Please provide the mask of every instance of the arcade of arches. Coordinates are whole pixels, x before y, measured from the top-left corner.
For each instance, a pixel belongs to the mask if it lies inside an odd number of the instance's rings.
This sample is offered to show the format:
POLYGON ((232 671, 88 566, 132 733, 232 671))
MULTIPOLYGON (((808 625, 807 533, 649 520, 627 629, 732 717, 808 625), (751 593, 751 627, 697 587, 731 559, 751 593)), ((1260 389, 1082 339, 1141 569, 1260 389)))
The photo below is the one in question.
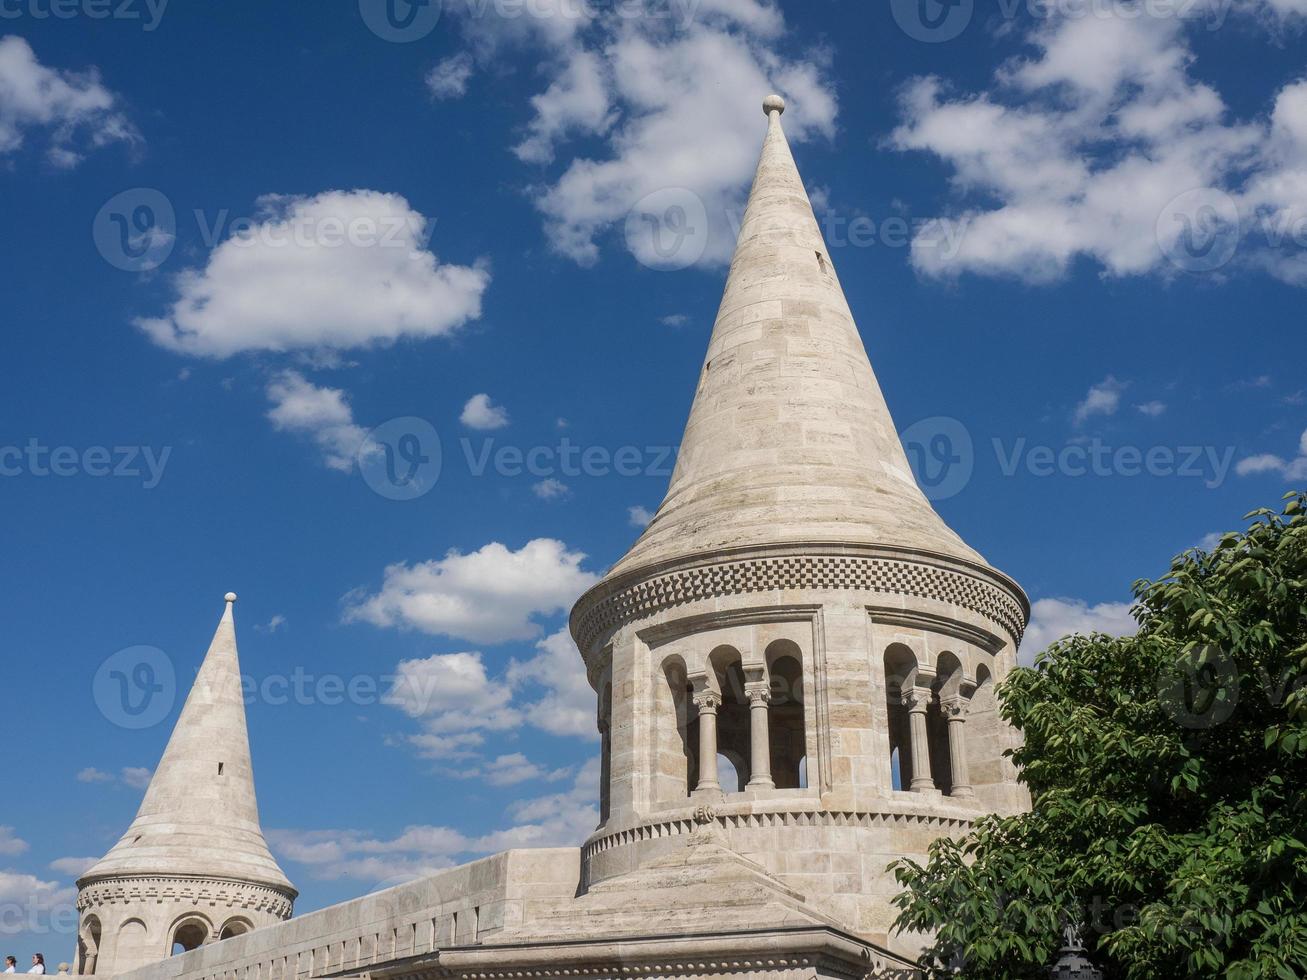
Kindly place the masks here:
POLYGON ((794 641, 782 639, 769 644, 761 663, 746 664, 738 648, 722 644, 709 653, 704 671, 689 674, 680 656, 669 657, 662 666, 674 715, 684 776, 681 786, 685 795, 701 791, 742 792, 746 790, 798 789, 807 787, 807 738, 802 654, 794 641))
POLYGON ((932 670, 919 662, 911 649, 900 642, 888 646, 884 658, 890 761, 895 788, 913 792, 938 792, 961 800, 975 797, 968 759, 968 738, 965 725, 974 705, 980 706, 992 714, 992 673, 984 664, 977 666, 974 681, 968 678, 958 657, 950 652, 940 653, 932 670))

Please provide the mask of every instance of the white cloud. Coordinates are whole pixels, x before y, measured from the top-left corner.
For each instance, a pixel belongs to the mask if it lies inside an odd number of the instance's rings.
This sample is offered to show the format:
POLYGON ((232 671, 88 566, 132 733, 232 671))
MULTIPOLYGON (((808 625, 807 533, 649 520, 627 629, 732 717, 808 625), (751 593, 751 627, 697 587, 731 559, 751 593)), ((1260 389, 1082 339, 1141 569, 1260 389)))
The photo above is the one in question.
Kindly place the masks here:
POLYGON ((76 921, 76 889, 56 882, 42 880, 32 875, 8 871, 0 871, 0 909, 19 910, 20 914, 7 914, 0 917, 0 935, 36 934, 49 933, 65 928, 68 921, 76 921))
MULTIPOLYGON (((536 643, 537 655, 526 661, 512 660, 500 676, 491 676, 480 652, 445 654, 400 663, 386 701, 420 722, 423 732, 404 737, 420 757, 439 762, 478 759, 488 731, 508 732, 527 724, 553 735, 596 739, 596 697, 588 682, 583 661, 565 627, 536 643)), ((528 770, 523 763, 500 762, 501 772, 490 762, 481 767, 465 767, 465 771, 494 773, 497 780, 509 780, 509 772, 525 778, 559 778, 557 772, 528 770)))
POLYGON ((322 449, 325 466, 347 473, 354 467, 356 456, 367 435, 366 430, 356 424, 344 390, 315 386, 297 371, 287 370, 275 376, 268 384, 266 393, 273 406, 267 415, 276 430, 308 436, 322 449))
POLYGON ((147 767, 124 767, 121 771, 120 778, 125 785, 138 789, 145 789, 149 784, 153 774, 153 770, 147 767))
POLYGON ((74 879, 78 878, 98 862, 99 858, 89 857, 65 857, 51 861, 48 868, 74 879))
POLYGON ((1288 464, 1284 458, 1273 454, 1260 454, 1240 460, 1236 465, 1236 473, 1241 476, 1254 475, 1270 472, 1280 472, 1286 469, 1288 464))
POLYGON ((512 661, 507 672, 507 680, 514 689, 531 688, 539 691, 540 695, 522 706, 523 715, 534 726, 555 735, 597 738, 596 719, 596 695, 587 678, 584 662, 566 626, 536 643, 538 654, 526 662, 512 661))
POLYGON ((1163 402, 1155 400, 1135 405, 1136 410, 1147 417, 1158 417, 1165 413, 1168 406, 1163 402))
POLYGON ((462 266, 440 263, 427 246, 431 223, 398 195, 366 190, 324 192, 312 197, 267 195, 259 200, 259 222, 217 245, 203 269, 185 270, 172 280, 177 296, 166 316, 135 321, 156 343, 182 354, 222 358, 244 351, 336 350, 446 335, 481 314, 481 299, 491 279, 486 265, 462 266))
MULTIPOLYGON (((429 733, 439 735, 483 729, 500 730, 514 727, 520 723, 521 715, 512 705, 512 688, 505 680, 492 680, 488 675, 480 652, 462 652, 400 662, 387 701, 414 718, 420 719, 429 733)), ((477 743, 444 741, 444 745, 457 748, 477 743)), ((438 746, 434 743, 428 746, 431 755, 438 746)))
POLYGON ((532 540, 515 552, 495 542, 467 555, 452 549, 445 558, 410 565, 396 564, 385 569, 383 586, 377 594, 356 593, 346 597, 346 621, 365 621, 380 627, 414 628, 427 633, 492 643, 535 638, 542 630, 535 617, 552 615, 564 610, 599 578, 581 568, 585 555, 568 549, 564 542, 544 538, 532 540))
POLYGON ((355 830, 331 830, 309 831, 271 829, 267 833, 268 841, 279 856, 304 866, 311 877, 320 880, 357 879, 371 883, 386 882, 391 879, 405 880, 433 874, 454 864, 453 856, 467 852, 467 839, 459 832, 447 827, 412 826, 393 839, 379 839, 355 830))
POLYGON ((447 762, 477 757, 477 750, 484 742, 484 736, 476 732, 461 732, 444 735, 426 732, 407 736, 406 742, 415 748, 420 757, 431 760, 447 762))
POLYGON ((1287 281, 1307 282, 1307 262, 1300 249, 1285 256, 1254 232, 1268 215, 1282 222, 1303 214, 1307 159, 1298 140, 1303 113, 1297 83, 1280 92, 1271 121, 1233 122, 1219 92, 1194 76, 1189 34, 1200 29, 1206 10, 1198 3, 1188 17, 1139 7, 1135 16, 1069 16, 1063 11, 1041 20, 1025 37, 1038 53, 1001 65, 988 92, 952 93, 937 77, 917 78, 903 90, 900 125, 890 141, 896 149, 930 152, 951 167, 953 187, 962 202, 946 219, 966 227, 959 247, 945 251, 931 225, 915 238, 911 258, 925 275, 952 276, 967 272, 1044 281, 1062 277, 1079 258, 1095 262, 1109 275, 1176 274, 1188 260, 1177 253, 1209 218, 1199 205, 1228 201, 1246 237, 1232 269, 1242 262, 1265 267, 1287 281), (1176 204, 1179 195, 1198 190, 1193 214, 1176 204))
MULTIPOLYGON (((553 249, 583 265, 597 261, 602 241, 622 226, 635 205, 654 191, 680 188, 704 202, 708 218, 708 243, 700 262, 721 263, 729 259, 744 194, 755 165, 763 126, 760 99, 775 89, 788 99, 787 132, 795 143, 833 134, 837 106, 826 77, 824 51, 797 57, 783 50, 785 23, 778 4, 769 0, 700 0, 666 5, 655 11, 632 7, 635 15, 593 16, 593 5, 545 0, 509 10, 495 4, 453 5, 480 60, 489 61, 506 45, 526 46, 542 67, 544 90, 532 99, 533 115, 514 150, 523 161, 548 165, 569 140, 584 150, 567 154, 566 166, 532 189, 553 249)), ((632 241, 626 244, 643 261, 655 261, 650 242, 632 241)))
POLYGON ((584 840, 597 826, 599 814, 596 805, 599 789, 599 759, 592 759, 580 770, 569 792, 522 800, 509 807, 509 815, 516 823, 507 829, 491 833, 477 839, 475 845, 481 853, 492 853, 512 848, 563 846, 574 845, 584 840))
POLYGON ((1079 424, 1096 415, 1114 415, 1119 407, 1121 395, 1127 385, 1110 376, 1103 381, 1091 387, 1084 400, 1077 405, 1074 415, 1074 421, 1079 424))
POLYGON ((462 861, 512 848, 579 845, 597 825, 598 760, 591 760, 581 769, 567 792, 520 800, 507 809, 511 825, 475 838, 448 826, 411 825, 394 837, 381 837, 356 830, 296 830, 270 829, 266 836, 278 856, 303 867, 311 878, 322 880, 350 878, 376 883, 392 884, 437 872, 462 861))
POLYGON ((0 826, 0 855, 14 856, 26 852, 29 847, 28 843, 16 836, 15 828, 11 826, 0 826))
POLYGON ((1307 285, 1307 249, 1303 248, 1303 233, 1307 226, 1307 79, 1287 86, 1279 93, 1272 113, 1267 149, 1257 171, 1249 182, 1242 200, 1242 210, 1255 218, 1255 223, 1271 247, 1259 253, 1258 258, 1270 273, 1292 285, 1307 285))
POLYGON ((553 478, 548 478, 534 484, 532 488, 535 495, 543 500, 561 500, 571 496, 571 491, 567 484, 553 478))
POLYGON ((1075 633, 1085 634, 1099 632, 1117 636, 1133 635, 1139 628, 1130 614, 1131 604, 1106 602, 1091 606, 1082 600, 1061 598, 1045 598, 1032 603, 1032 618, 1019 649, 1019 663, 1031 666, 1039 653, 1058 640, 1075 633))
POLYGON ((483 778, 491 785, 501 787, 516 785, 530 781, 556 782, 571 775, 571 771, 566 768, 550 770, 530 761, 523 753, 513 753, 500 756, 487 763, 483 770, 468 774, 468 778, 483 778))
POLYGON ((274 614, 266 624, 262 625, 255 625, 255 631, 272 634, 277 632, 287 624, 287 618, 282 614, 274 614))
POLYGON ((153 773, 152 769, 145 767, 124 767, 116 774, 100 770, 94 767, 87 767, 77 773, 76 778, 79 782, 96 784, 111 783, 119 783, 132 788, 143 789, 148 786, 153 773))
POLYGON ((469 53, 461 53, 444 59, 431 69, 425 80, 428 88, 434 97, 445 99, 460 98, 466 94, 468 83, 474 71, 474 61, 469 53))
POLYGON ((467 401, 460 416, 461 423, 469 428, 485 431, 506 427, 509 423, 508 411, 501 406, 494 405, 489 395, 482 393, 474 396, 467 401))
POLYGON ((97 148, 116 142, 136 143, 141 137, 119 108, 118 97, 102 85, 95 68, 80 73, 60 71, 40 64, 27 40, 11 35, 0 39, 0 156, 17 151, 23 144, 28 133, 38 129, 49 133, 47 158, 54 166, 65 169, 77 166, 86 148, 97 148))
POLYGON ((449 13, 462 17, 463 27, 482 58, 494 57, 506 45, 534 43, 551 48, 569 48, 574 40, 594 19, 594 5, 573 0, 532 0, 528 3, 487 3, 482 0, 462 0, 449 5, 449 13))
POLYGON ((1299 440, 1297 457, 1289 459, 1273 454, 1262 454, 1249 457, 1239 461, 1234 468, 1239 476, 1259 475, 1269 473, 1276 473, 1286 480, 1291 481, 1307 480, 1307 430, 1304 430, 1299 440))
POLYGON ((516 155, 525 162, 545 164, 553 161, 555 144, 569 133, 600 134, 607 130, 615 119, 610 102, 610 84, 606 76, 607 67, 597 55, 587 50, 572 51, 564 67, 545 92, 532 98, 535 115, 529 126, 529 136, 514 148, 516 155))
POLYGON ((690 322, 690 318, 684 314, 673 314, 662 317, 660 321, 663 325, 675 328, 679 328, 685 326, 690 322))
POLYGON ((628 508, 628 515, 630 526, 644 530, 656 515, 644 506, 637 505, 628 508))
MULTIPOLYGON (((747 186, 755 167, 762 128, 760 94, 779 89, 789 102, 786 132, 795 143, 833 134, 837 106, 817 63, 787 60, 738 24, 728 29, 698 24, 671 39, 627 29, 602 48, 613 84, 612 100, 621 110, 620 121, 605 134, 608 157, 576 159, 537 199, 554 250, 584 265, 598 259, 600 237, 626 221, 634 206, 650 194, 671 189, 688 200, 701 202, 708 218, 707 241, 700 262, 719 265, 729 259, 747 186)), ((663 261, 649 236, 635 235, 626 243, 640 261, 656 266, 663 261)))

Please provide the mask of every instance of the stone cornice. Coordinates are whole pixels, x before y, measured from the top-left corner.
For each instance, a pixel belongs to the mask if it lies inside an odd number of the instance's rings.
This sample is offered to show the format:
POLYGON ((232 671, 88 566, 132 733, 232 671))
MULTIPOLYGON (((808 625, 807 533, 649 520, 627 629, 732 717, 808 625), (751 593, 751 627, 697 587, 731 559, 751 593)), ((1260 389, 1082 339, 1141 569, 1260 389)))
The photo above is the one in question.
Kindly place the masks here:
POLYGON ((581 941, 557 942, 494 943, 475 947, 455 947, 370 971, 371 980, 553 980, 559 976, 608 980, 617 977, 697 978, 730 975, 753 977, 812 976, 817 969, 825 976, 856 980, 872 978, 918 976, 914 964, 878 946, 833 929, 804 927, 795 929, 761 929, 753 932, 651 936, 604 936, 581 941))
POLYGON ((920 611, 870 605, 866 607, 875 624, 899 626, 947 635, 971 644, 991 654, 997 653, 1003 646, 1003 641, 993 633, 954 619, 920 611))
POLYGON ((282 919, 290 918, 296 893, 257 883, 198 876, 109 876, 79 883, 77 906, 79 911, 115 904, 132 904, 144 901, 171 901, 229 907, 268 912, 282 919))
POLYGON ((714 823, 724 830, 786 826, 791 827, 927 827, 941 835, 961 833, 971 828, 974 818, 963 811, 957 814, 863 810, 811 810, 747 812, 735 813, 709 808, 700 808, 706 819, 701 819, 695 814, 651 821, 611 833, 598 833, 585 843, 582 852, 583 863, 608 850, 646 840, 690 835, 698 831, 702 822, 714 823))
POLYGON ((937 554, 894 547, 815 543, 754 548, 728 549, 657 564, 603 581, 580 597, 572 612, 569 627, 583 654, 621 626, 687 603, 724 596, 787 590, 850 590, 933 599, 970 610, 1005 630, 1019 643, 1030 615, 1029 601, 1015 581, 987 566, 937 554))

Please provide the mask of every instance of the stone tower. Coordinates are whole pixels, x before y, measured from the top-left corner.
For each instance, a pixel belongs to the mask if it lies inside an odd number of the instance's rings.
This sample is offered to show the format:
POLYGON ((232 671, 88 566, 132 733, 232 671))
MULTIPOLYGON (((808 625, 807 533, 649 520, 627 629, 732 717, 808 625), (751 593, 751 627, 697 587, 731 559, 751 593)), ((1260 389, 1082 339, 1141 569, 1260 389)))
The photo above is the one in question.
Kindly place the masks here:
POLYGON ((911 939, 889 936, 895 885, 885 866, 900 856, 923 857, 930 840, 963 831, 981 813, 1022 810, 1029 801, 1004 753, 1015 737, 997 715, 992 687, 1011 669, 1030 608, 1022 589, 964 543, 936 514, 914 480, 781 126, 784 102, 774 95, 764 102, 769 128, 669 491, 643 536, 572 611, 571 627, 600 700, 603 769, 600 826, 582 850, 585 881, 592 885, 673 856, 693 838, 711 832, 856 934, 910 953, 911 939))
POLYGON ((297 893, 269 852, 259 822, 243 700, 233 614, 234 594, 229 593, 217 630, 134 822, 116 845, 78 881, 79 936, 78 973, 112 975, 169 957, 176 946, 190 949, 289 918, 297 893))

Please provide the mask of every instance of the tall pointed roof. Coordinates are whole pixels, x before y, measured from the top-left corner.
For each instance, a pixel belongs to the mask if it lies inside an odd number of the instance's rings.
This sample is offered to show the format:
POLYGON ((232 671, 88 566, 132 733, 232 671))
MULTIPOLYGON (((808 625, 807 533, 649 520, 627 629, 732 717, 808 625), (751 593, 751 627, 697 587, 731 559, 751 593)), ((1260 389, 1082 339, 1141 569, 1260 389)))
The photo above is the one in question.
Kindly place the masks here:
POLYGON ((917 487, 889 411, 873 371, 782 128, 783 99, 771 95, 764 104, 769 128, 668 495, 642 537, 609 573, 609 578, 669 560, 733 547, 817 542, 897 546, 983 562, 940 518, 917 487))
POLYGON ((82 882, 107 876, 174 875, 224 878, 269 885, 295 896, 295 891, 268 849, 259 821, 243 700, 233 612, 236 595, 228 592, 224 612, 194 684, 135 819, 123 837, 102 860, 82 876, 82 882))

